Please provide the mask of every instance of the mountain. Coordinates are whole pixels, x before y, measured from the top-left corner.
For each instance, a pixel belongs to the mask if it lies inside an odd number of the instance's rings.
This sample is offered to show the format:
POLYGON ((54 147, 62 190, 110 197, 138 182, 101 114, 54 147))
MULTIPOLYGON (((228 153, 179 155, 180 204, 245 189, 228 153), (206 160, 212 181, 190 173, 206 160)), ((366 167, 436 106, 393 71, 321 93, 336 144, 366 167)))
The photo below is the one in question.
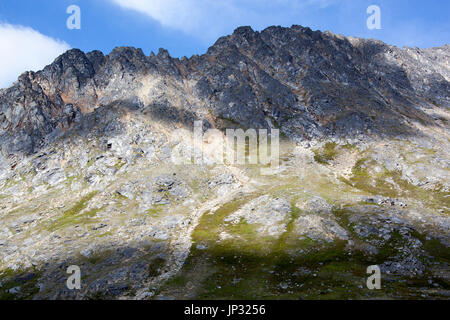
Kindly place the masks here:
MULTIPOLYGON (((203 55, 180 59, 172 58, 164 48, 147 57, 140 48, 118 47, 106 56, 98 51, 69 50, 39 72, 24 72, 13 85, 0 91, 0 298, 55 299, 112 298, 144 299, 179 298, 310 298, 449 298, 450 197, 450 131, 450 45, 431 49, 399 48, 378 41, 342 36, 294 25, 290 28, 270 27, 258 33, 247 27, 237 28, 232 35, 222 37, 203 55), (279 131, 279 166, 270 174, 261 174, 267 163, 252 164, 220 163, 222 140, 228 129, 254 130, 259 134, 267 129, 272 147, 279 131), (368 266, 379 265, 382 275, 382 289, 370 290, 365 286, 368 266), (79 265, 82 275, 81 290, 71 290, 66 285, 68 266, 79 265), (202 149, 193 141, 199 123, 203 131, 202 149), (189 162, 174 163, 174 155, 181 155, 189 162)), ((244 148, 261 154, 261 147, 250 142, 244 148)))

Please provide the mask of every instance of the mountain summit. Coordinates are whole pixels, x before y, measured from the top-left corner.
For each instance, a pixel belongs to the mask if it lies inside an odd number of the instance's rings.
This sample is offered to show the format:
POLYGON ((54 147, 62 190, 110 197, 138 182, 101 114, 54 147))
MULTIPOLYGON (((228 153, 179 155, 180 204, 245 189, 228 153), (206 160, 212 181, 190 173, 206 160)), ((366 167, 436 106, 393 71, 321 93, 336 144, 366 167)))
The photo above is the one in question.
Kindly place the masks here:
POLYGON ((378 41, 344 37, 297 26, 291 28, 271 27, 257 33, 249 27, 240 27, 230 36, 220 38, 204 55, 180 59, 171 58, 167 50, 161 49, 157 55, 145 56, 141 49, 125 47, 115 48, 107 57, 97 50, 86 54, 77 49, 66 52, 41 71, 24 73, 13 86, 3 91, 0 97, 1 146, 4 154, 19 152, 31 153, 37 151, 49 135, 58 135, 85 115, 119 102, 124 105, 147 110, 168 121, 188 123, 194 119, 207 119, 214 123, 219 119, 228 119, 247 127, 260 128, 280 126, 285 134, 296 141, 318 137, 355 136, 359 134, 383 136, 417 133, 414 123, 420 123, 425 126, 446 126, 434 117, 433 107, 445 110, 450 106, 449 67, 450 46, 429 49, 397 48, 378 41))

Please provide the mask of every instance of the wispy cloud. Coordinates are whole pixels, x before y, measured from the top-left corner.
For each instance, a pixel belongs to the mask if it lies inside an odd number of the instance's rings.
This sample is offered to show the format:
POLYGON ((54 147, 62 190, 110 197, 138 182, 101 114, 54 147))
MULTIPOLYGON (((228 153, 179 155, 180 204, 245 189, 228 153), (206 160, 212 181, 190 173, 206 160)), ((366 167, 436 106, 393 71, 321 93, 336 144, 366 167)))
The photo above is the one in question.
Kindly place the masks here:
POLYGON ((222 35, 239 25, 250 25, 259 28, 272 24, 282 24, 278 21, 284 21, 289 20, 289 17, 295 15, 297 16, 307 9, 310 10, 315 8, 320 9, 332 5, 340 0, 230 0, 226 1, 212 0, 109 0, 125 9, 130 9, 144 14, 159 22, 164 26, 172 28, 210 40, 222 35))
POLYGON ((53 61, 56 57, 70 48, 68 44, 62 41, 46 36, 31 28, 18 25, 13 25, 2 23, 0 27, 0 88, 4 88, 12 84, 22 72, 31 70, 36 71, 42 68, 53 61))

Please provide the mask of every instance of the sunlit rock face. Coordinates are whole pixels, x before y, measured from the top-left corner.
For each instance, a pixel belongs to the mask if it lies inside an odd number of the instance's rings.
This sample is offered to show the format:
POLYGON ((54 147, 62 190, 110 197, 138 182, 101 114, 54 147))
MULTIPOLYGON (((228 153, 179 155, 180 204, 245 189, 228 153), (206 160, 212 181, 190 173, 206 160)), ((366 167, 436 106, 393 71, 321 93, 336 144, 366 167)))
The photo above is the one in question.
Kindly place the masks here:
POLYGON ((129 299, 214 298, 360 299, 381 298, 446 298, 449 294, 450 195, 449 190, 450 46, 426 49, 392 47, 379 41, 352 38, 295 26, 289 28, 271 27, 257 33, 247 26, 236 29, 232 35, 220 38, 204 55, 173 59, 165 49, 146 57, 142 50, 123 46, 106 55, 98 51, 86 53, 76 49, 66 52, 41 71, 23 73, 11 87, 0 90, 0 298, 49 299, 125 298, 129 299), (261 174, 262 163, 245 165, 218 161, 226 129, 263 129, 280 131, 279 165, 272 174, 261 174), (378 265, 382 271, 383 289, 370 290, 365 286, 367 266, 378 265), (82 275, 82 289, 72 290, 67 287, 67 267, 79 265, 82 275), (201 123, 201 145, 195 143, 195 123, 201 123), (174 163, 174 154, 193 161, 174 163), (214 128, 216 135, 205 134, 214 128))

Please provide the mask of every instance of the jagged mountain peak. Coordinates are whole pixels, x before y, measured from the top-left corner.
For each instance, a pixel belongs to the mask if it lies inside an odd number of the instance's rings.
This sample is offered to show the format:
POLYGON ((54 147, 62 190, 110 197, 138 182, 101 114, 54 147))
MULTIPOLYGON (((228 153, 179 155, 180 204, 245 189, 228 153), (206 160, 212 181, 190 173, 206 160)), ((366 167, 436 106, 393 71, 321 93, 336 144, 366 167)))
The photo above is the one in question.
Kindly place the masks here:
POLYGON ((400 132, 410 135, 412 129, 408 122, 413 121, 425 122, 430 126, 436 125, 424 110, 436 106, 448 107, 450 99, 448 94, 450 73, 447 62, 450 55, 448 45, 432 49, 401 49, 373 40, 349 38, 294 25, 290 28, 272 26, 258 32, 247 26, 237 28, 231 35, 220 38, 203 55, 181 60, 172 58, 167 50, 162 49, 155 55, 146 56, 142 50, 130 47, 118 47, 106 56, 98 50, 84 54, 80 49, 70 49, 41 71, 26 73, 11 87, 2 91, 0 113, 4 128, 0 133, 4 153, 13 150, 34 150, 52 130, 57 130, 64 105, 70 104, 85 114, 114 101, 132 101, 144 107, 150 103, 164 104, 182 114, 195 100, 202 111, 193 116, 201 117, 200 113, 209 112, 216 118, 230 119, 247 127, 261 127, 280 126, 286 135, 295 140, 309 139, 313 137, 364 134, 391 134, 386 128, 396 128, 392 134, 400 132), (166 88, 159 88, 161 96, 149 102, 139 90, 151 76, 164 77, 186 97, 184 106, 163 98, 166 88), (31 142, 21 148, 20 144, 10 142, 12 133, 23 137, 19 140, 31 142), (30 112, 39 113, 42 117, 30 117, 30 112), (186 86, 188 82, 194 85, 193 91, 186 86), (8 116, 15 111, 15 117, 8 116))

